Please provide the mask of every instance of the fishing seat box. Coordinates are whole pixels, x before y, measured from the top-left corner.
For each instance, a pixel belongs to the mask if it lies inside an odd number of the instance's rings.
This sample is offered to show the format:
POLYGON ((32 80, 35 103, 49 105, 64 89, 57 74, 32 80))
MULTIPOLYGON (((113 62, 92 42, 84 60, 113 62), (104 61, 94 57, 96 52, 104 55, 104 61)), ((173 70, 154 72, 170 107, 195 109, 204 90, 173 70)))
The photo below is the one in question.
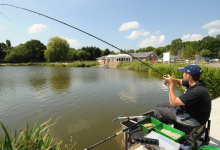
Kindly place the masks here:
MULTIPOLYGON (((209 134, 211 121, 209 120, 206 124, 198 126, 199 127, 188 127, 177 124, 178 125, 174 125, 174 129, 175 128, 185 133, 184 138, 185 139, 191 143, 192 147, 190 150, 195 150, 200 147, 204 145, 208 145, 210 140, 209 134), (199 143, 199 145, 197 145, 197 141, 201 141, 199 143)), ((140 146, 140 144, 135 142, 131 139, 131 134, 130 136, 129 132, 124 132, 124 137, 122 141, 122 146, 125 147, 125 150, 132 150, 139 146, 140 146)), ((132 130, 132 134, 136 136, 143 137, 147 135, 147 133, 146 133, 139 128, 139 126, 136 127, 136 128, 132 130)), ((120 122, 122 129, 124 129, 134 124, 128 120, 127 120, 120 122)), ((147 116, 154 117, 154 111, 156 110, 151 110, 149 111, 144 113, 139 116, 147 116)), ((141 118, 134 118, 135 119, 130 119, 137 122, 138 120, 139 119, 141 120, 141 118)))
MULTIPOLYGON (((125 150, 131 150, 139 146, 140 146, 140 144, 133 141, 131 138, 130 134, 127 133, 129 132, 125 132, 123 133, 124 135, 124 139, 122 141, 122 146, 125 147, 125 150)), ((139 137, 143 137, 147 135, 147 133, 146 133, 139 128, 139 126, 137 126, 133 131, 132 129, 132 134, 139 137)), ((120 123, 122 127, 122 129, 124 129, 134 124, 135 123, 130 122, 132 121, 126 120, 121 122, 120 123)), ((154 117, 154 110, 151 110, 147 112, 140 115, 141 116, 147 116, 154 117)), ((135 119, 130 119, 136 122, 142 119, 140 118, 133 118, 135 119)))

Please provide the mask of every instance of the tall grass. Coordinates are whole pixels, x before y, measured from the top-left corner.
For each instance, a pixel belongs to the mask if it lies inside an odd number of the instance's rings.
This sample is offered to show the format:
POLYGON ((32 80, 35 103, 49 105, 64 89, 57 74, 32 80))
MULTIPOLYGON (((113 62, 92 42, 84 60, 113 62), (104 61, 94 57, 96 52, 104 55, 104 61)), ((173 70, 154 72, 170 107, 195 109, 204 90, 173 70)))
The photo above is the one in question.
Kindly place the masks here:
MULTIPOLYGON (((0 124, 5 134, 5 136, 3 139, 1 135, 0 142, 0 149, 3 150, 16 150, 20 149, 25 150, 59 150, 64 149, 64 148, 61 147, 62 143, 62 140, 58 142, 57 143, 56 139, 51 136, 52 132, 52 130, 51 128, 55 125, 57 120, 54 123, 50 124, 51 119, 50 119, 45 122, 41 124, 40 121, 40 114, 39 117, 37 121, 33 127, 32 127, 29 132, 29 122, 27 122, 27 124, 26 128, 22 131, 20 129, 20 132, 18 136, 17 135, 17 130, 15 129, 14 135, 12 134, 11 138, 8 133, 7 128, 0 120, 0 124)), ((71 144, 65 146, 65 149, 71 150, 73 149, 76 143, 74 144, 72 144, 72 136, 70 140, 71 142, 71 144)))
POLYGON ((71 63, 27 63, 24 65, 34 65, 45 66, 49 66, 64 67, 87 67, 98 66, 99 64, 98 62, 94 61, 87 61, 85 62, 75 61, 71 63))
MULTIPOLYGON (((163 64, 148 62, 144 62, 146 63, 154 69, 152 69, 146 65, 138 61, 133 61, 135 62, 120 62, 117 66, 118 69, 127 69, 131 70, 148 72, 155 73, 159 73, 156 71, 158 71, 163 74, 166 75, 168 74, 175 78, 180 79, 184 78, 182 77, 183 73, 179 71, 178 72, 178 68, 186 66, 190 64, 163 64)), ((202 65, 200 65, 203 71, 203 76, 202 74, 201 80, 205 82, 210 94, 213 99, 219 97, 220 95, 220 68, 213 67, 209 67, 202 65)))

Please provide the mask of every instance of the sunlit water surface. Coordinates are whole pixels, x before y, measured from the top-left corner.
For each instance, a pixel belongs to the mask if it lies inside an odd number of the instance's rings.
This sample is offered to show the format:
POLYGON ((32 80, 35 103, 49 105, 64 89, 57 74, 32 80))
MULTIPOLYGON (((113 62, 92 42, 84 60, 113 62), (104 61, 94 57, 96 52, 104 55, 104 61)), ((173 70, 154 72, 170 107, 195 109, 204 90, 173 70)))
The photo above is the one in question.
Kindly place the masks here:
MULTIPOLYGON (((53 136, 63 141, 64 144, 69 143, 70 136, 73 136, 73 141, 77 141, 75 149, 80 150, 85 149, 102 140, 122 130, 120 123, 123 119, 112 123, 112 120, 120 115, 129 116, 139 115, 156 107, 160 103, 168 102, 168 88, 162 84, 162 77, 157 74, 149 74, 145 72, 138 72, 126 70, 95 68, 51 67, 47 66, 5 66, 0 68, 0 120, 7 126, 10 134, 15 128, 20 129, 24 129, 28 119, 31 127, 36 122, 39 114, 41 111, 41 124, 52 117, 52 123, 59 117, 57 123, 53 129, 53 136)), ((114 138, 98 146, 93 149, 100 150, 119 150, 123 149, 121 145, 123 134, 114 138)), ((176 96, 182 93, 175 88, 176 96)), ((3 134, 3 131, 0 127, 0 133, 3 134)))

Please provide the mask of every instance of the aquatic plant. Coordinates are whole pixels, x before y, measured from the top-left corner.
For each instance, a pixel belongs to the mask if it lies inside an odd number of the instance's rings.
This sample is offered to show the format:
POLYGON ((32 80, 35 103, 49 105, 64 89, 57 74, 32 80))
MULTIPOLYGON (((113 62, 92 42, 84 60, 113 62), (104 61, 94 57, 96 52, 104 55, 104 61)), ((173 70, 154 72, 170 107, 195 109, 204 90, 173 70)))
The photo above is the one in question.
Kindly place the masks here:
POLYGON ((37 149, 46 150, 59 150, 63 149, 72 150, 76 143, 72 144, 72 137, 70 138, 70 142, 71 142, 68 146, 66 143, 65 148, 63 148, 61 147, 62 143, 62 140, 58 142, 57 143, 56 139, 51 136, 53 130, 50 128, 52 127, 56 124, 57 120, 54 123, 50 124, 51 118, 45 122, 41 124, 40 123, 40 113, 37 121, 30 131, 29 130, 29 123, 27 120, 27 125, 25 129, 22 132, 21 129, 17 138, 17 131, 15 128, 14 136, 13 134, 10 138, 7 128, 0 120, 0 124, 5 134, 5 136, 3 139, 1 136, 0 141, 0 149, 3 150, 7 149, 14 150, 20 149, 27 150, 37 149))

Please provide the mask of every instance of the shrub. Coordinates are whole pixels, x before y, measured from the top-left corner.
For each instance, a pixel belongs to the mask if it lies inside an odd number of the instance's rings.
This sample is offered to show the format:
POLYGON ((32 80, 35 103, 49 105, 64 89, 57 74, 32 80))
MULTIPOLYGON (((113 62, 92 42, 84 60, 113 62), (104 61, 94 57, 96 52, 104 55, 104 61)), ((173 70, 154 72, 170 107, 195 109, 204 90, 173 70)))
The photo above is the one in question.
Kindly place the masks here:
MULTIPOLYGON (((9 150, 16 149, 21 149, 25 150, 30 149, 42 149, 59 150, 63 148, 61 148, 62 140, 59 142, 56 141, 55 138, 51 137, 52 130, 51 127, 53 127, 57 120, 52 124, 50 124, 51 119, 50 119, 45 122, 41 124, 40 123, 40 114, 39 117, 37 121, 30 131, 29 130, 29 124, 27 121, 27 126, 22 132, 21 129, 18 138, 16 128, 14 135, 13 134, 11 138, 9 135, 7 129, 1 121, 0 120, 0 124, 5 133, 5 137, 3 139, 1 136, 0 141, 0 149, 4 150, 5 149, 11 149, 9 150)), ((72 136, 71 138, 71 143, 68 147, 67 145, 65 146, 67 149, 71 149, 75 146, 76 142, 73 146, 72 141, 72 136)))

